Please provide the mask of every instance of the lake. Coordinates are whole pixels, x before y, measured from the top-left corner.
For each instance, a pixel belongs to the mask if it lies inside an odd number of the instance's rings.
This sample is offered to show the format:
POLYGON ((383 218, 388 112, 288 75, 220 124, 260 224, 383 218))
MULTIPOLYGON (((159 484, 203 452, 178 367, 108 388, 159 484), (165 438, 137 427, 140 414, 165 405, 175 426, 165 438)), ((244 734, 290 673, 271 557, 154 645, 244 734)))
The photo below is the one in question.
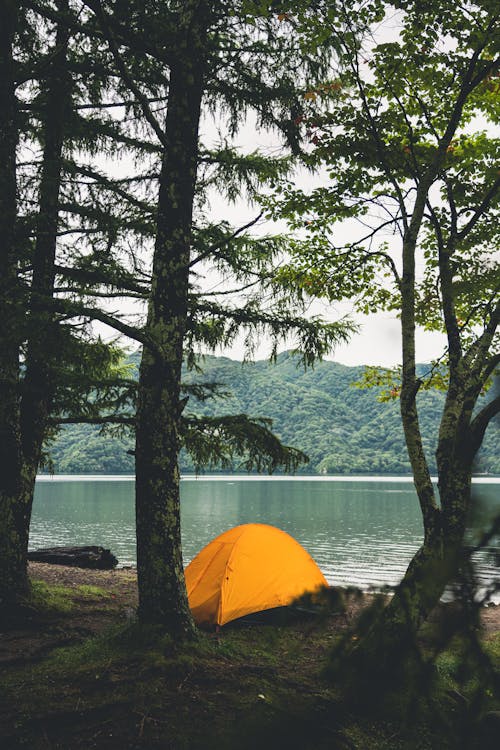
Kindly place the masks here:
MULTIPOLYGON (((294 477, 214 476, 186 477, 181 481, 181 511, 183 552, 186 565, 212 537, 231 527, 246 522, 259 522, 274 525, 288 532, 308 550, 332 585, 355 585, 363 588, 398 583, 410 559, 421 543, 422 531, 419 506, 412 482, 406 478, 372 477, 294 477)), ((122 565, 135 565, 134 483, 132 477, 74 476, 42 476, 37 480, 30 536, 30 548, 68 544, 83 545, 97 544, 110 548, 122 565)), ((484 519, 500 512, 500 480, 479 479, 474 484, 474 496, 484 519)), ((483 553, 478 560, 479 579, 485 584, 499 572, 483 553)))

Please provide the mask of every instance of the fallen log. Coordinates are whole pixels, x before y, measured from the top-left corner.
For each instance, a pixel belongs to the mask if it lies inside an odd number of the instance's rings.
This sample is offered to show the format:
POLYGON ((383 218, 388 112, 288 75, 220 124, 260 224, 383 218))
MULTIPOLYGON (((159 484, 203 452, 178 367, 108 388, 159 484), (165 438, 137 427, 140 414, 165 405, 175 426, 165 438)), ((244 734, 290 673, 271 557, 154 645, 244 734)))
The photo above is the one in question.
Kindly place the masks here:
POLYGON ((28 552, 28 560, 30 561, 84 568, 109 570, 115 568, 118 562, 117 558, 112 554, 110 550, 99 546, 59 546, 61 547, 43 548, 28 552))

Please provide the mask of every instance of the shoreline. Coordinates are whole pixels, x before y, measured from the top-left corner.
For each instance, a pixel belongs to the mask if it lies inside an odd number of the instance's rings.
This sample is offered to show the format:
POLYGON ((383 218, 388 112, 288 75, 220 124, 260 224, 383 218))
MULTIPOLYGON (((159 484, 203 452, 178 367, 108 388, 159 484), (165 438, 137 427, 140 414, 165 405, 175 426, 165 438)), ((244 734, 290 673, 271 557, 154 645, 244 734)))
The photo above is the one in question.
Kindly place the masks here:
MULTIPOLYGON (((388 474, 374 475, 322 475, 318 474, 302 475, 269 475, 247 474, 181 474, 181 481, 260 481, 264 482, 295 481, 352 482, 403 482, 408 483, 413 482, 413 476, 409 474, 399 475, 388 474)), ((135 474, 39 474, 36 478, 36 482, 83 481, 124 481, 131 482, 135 480, 135 474)), ((500 484, 500 476, 479 474, 472 477, 472 483, 477 484, 500 484)), ((431 478, 433 482, 437 482, 438 478, 434 474, 431 478)))
MULTIPOLYGON (((127 591, 132 603, 137 601, 137 570, 136 566, 129 565, 108 570, 97 570, 73 567, 47 563, 35 562, 29 562, 28 567, 30 577, 35 580, 41 580, 47 583, 51 583, 74 586, 81 584, 87 584, 96 585, 111 590, 117 582, 123 591, 127 591)), ((356 591, 360 593, 360 600, 366 600, 365 604, 378 595, 392 597, 393 593, 389 591, 341 586, 329 586, 330 589, 345 593, 350 598, 357 596, 356 591)), ((485 617, 485 621, 496 631, 500 631, 500 604, 491 601, 481 608, 482 613, 492 613, 485 617)), ((453 603, 442 599, 441 606, 445 607, 453 603)))
MULTIPOLYGON (((324 675, 333 649, 345 639, 374 598, 346 594, 345 607, 318 618, 297 618, 285 623, 241 623, 198 634, 198 638, 184 645, 154 629, 141 627, 136 622, 137 591, 135 570, 96 571, 32 562, 29 568, 39 605, 28 622, 2 633, 0 639, 0 735, 4 747, 63 750, 180 749, 291 747, 306 750, 337 747, 378 748, 414 747, 414 737, 423 737, 422 750, 459 747, 446 741, 449 734, 433 721, 434 713, 424 716, 418 725, 401 725, 401 737, 395 741, 395 725, 374 714, 367 719, 363 711, 342 710, 338 685, 324 675)), ((456 722, 458 713, 476 695, 461 676, 462 647, 449 641, 443 651, 443 626, 456 624, 459 611, 438 606, 418 636, 420 653, 433 655, 433 679, 437 679, 436 710, 447 710, 450 722, 456 722)), ((478 638, 496 670, 500 653, 500 607, 489 607, 480 612, 482 627, 478 638)), ((494 718, 497 712, 496 696, 490 696, 486 708, 494 718)), ((414 692, 402 693, 403 700, 415 701, 414 692)), ((401 711, 399 691, 394 706, 399 718, 401 711)), ((484 750, 495 745, 479 744, 484 750)))

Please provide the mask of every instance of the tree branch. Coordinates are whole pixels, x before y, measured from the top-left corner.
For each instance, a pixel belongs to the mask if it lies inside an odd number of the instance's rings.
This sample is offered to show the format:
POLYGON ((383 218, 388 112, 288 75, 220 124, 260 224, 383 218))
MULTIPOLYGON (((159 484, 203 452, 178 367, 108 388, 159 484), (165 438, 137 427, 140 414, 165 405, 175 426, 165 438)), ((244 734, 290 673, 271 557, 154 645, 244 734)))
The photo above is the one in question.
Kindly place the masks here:
POLYGON ((143 329, 126 324, 113 316, 95 308, 86 306, 80 303, 68 300, 39 298, 37 301, 33 300, 33 308, 51 309, 53 312, 61 313, 70 317, 80 317, 99 321, 128 337, 141 343, 154 351, 158 354, 160 353, 152 339, 144 333, 143 329))
POLYGON ((135 418, 129 415, 113 415, 99 416, 77 415, 71 415, 73 416, 61 417, 53 417, 48 420, 51 425, 74 424, 92 424, 96 425, 103 424, 116 424, 135 425, 135 418))
POLYGON ((262 217, 265 211, 261 211, 259 215, 243 226, 233 232, 233 233, 205 251, 201 253, 188 264, 190 268, 216 252, 245 231, 247 229, 255 225, 262 217))
POLYGON ((155 208, 146 202, 135 197, 122 188, 118 187, 118 184, 113 180, 86 166, 74 164, 70 164, 66 161, 65 168, 70 174, 79 174, 88 177, 98 184, 110 190, 117 195, 122 198, 128 203, 135 206, 145 213, 155 215, 155 208))
POLYGON ((471 451, 473 457, 476 454, 482 443, 485 432, 490 422, 500 411, 500 395, 499 395, 487 403, 472 421, 470 426, 471 446, 471 451))
POLYGON ((478 376, 484 366, 484 361, 500 321, 500 302, 498 302, 491 313, 490 318, 483 332, 473 343, 465 355, 466 363, 471 367, 474 376, 478 376))
POLYGON ((495 354, 497 355, 492 356, 485 366, 482 375, 482 383, 485 384, 496 368, 500 363, 500 354, 495 354))
POLYGON ((125 65, 108 22, 108 18, 103 9, 100 0, 82 0, 83 3, 93 11, 100 25, 114 60, 116 66, 124 82, 136 98, 142 109, 145 118, 152 128, 163 147, 166 148, 168 144, 165 132, 159 124, 150 107, 148 101, 148 97, 143 94, 129 73, 125 65))
POLYGON ((462 348, 458 323, 455 311, 453 287, 453 275, 450 260, 454 247, 452 243, 452 234, 446 246, 444 241, 441 224, 431 203, 427 200, 428 209, 430 213, 429 217, 434 230, 438 248, 439 282, 448 346, 450 369, 450 375, 454 373, 462 355, 462 348))
POLYGON ((458 232, 456 236, 459 241, 465 238, 475 225, 488 209, 489 205, 500 187, 500 177, 497 178, 490 189, 485 195, 479 206, 477 207, 468 223, 458 232))
POLYGON ((95 285, 109 286, 143 295, 148 295, 148 288, 141 285, 135 282, 133 277, 126 276, 122 278, 118 277, 109 276, 100 272, 95 269, 86 269, 72 268, 59 265, 55 265, 56 274, 65 278, 88 283, 95 285))

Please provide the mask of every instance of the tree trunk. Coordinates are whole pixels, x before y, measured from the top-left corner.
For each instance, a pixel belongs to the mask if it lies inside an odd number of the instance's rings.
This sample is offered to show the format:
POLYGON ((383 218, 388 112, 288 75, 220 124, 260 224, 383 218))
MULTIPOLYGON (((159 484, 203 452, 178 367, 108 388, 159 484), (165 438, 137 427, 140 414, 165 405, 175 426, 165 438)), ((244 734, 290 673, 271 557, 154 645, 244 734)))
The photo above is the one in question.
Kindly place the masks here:
POLYGON ((418 630, 438 603, 447 585, 457 572, 463 549, 466 516, 470 495, 470 476, 458 475, 457 469, 457 478, 452 487, 446 488, 446 494, 452 494, 454 506, 457 511, 460 506, 461 511, 449 516, 442 510, 437 513, 433 530, 428 528, 424 543, 412 559, 404 576, 384 613, 385 624, 392 630, 393 648, 398 641, 393 641, 400 629, 402 639, 414 643, 418 630))
POLYGON ((171 633, 179 637, 189 636, 194 630, 185 587, 181 544, 178 454, 179 450, 179 422, 182 410, 180 399, 180 383, 183 352, 183 339, 186 328, 192 216, 198 156, 198 131, 203 85, 201 65, 204 33, 201 17, 194 17, 184 53, 171 69, 165 134, 167 141, 162 162, 152 285, 146 330, 153 343, 153 349, 144 348, 140 368, 136 430, 136 499, 137 555, 139 595, 139 617, 142 621, 160 623, 171 633))
POLYGON ((386 607, 372 613, 361 627, 358 639, 350 643, 333 656, 336 672, 339 668, 349 671, 350 676, 347 680, 357 691, 362 683, 368 691, 372 690, 373 682, 380 686, 383 682, 391 690, 398 689, 398 685, 405 684, 411 693, 411 680, 420 678, 421 663, 417 643, 418 630, 438 604, 446 587, 457 573, 462 558, 466 516, 470 501, 471 472, 462 466, 455 465, 454 480, 445 485, 441 482, 441 501, 444 508, 452 498, 454 513, 448 514, 443 510, 436 510, 432 524, 427 523, 424 542, 411 561, 403 578, 386 607))
MULTIPOLYGON (((68 28, 61 22, 57 30, 51 65, 45 82, 46 94, 45 119, 43 133, 44 147, 39 194, 39 207, 33 263, 33 272, 31 288, 31 311, 29 319, 24 381, 22 385, 21 412, 21 430, 24 473, 23 503, 26 522, 24 555, 26 556, 36 474, 38 470, 52 402, 54 381, 54 368, 60 357, 57 325, 51 312, 47 312, 44 303, 53 297, 54 291, 56 250, 59 215, 59 197, 61 184, 62 154, 68 99, 67 53, 69 37, 68 28)), ((61 14, 68 11, 68 0, 58 0, 57 9, 61 14)))
POLYGON ((19 348, 21 339, 23 308, 17 274, 16 221, 16 149, 18 138, 13 58, 13 41, 17 25, 17 2, 13 0, 0 0, 0 318, 1 322, 0 329, 0 608, 3 610, 28 595, 28 583, 22 549, 21 537, 25 524, 23 508, 15 504, 21 490, 22 461, 21 450, 19 404, 19 348))
MULTIPOLYGON (((50 408, 53 380, 53 363, 57 355, 53 320, 51 315, 40 310, 32 311, 39 306, 40 300, 53 296, 55 253, 58 222, 58 210, 66 97, 66 58, 69 33, 61 23, 57 32, 54 52, 46 83, 47 95, 43 140, 44 148, 39 196, 39 209, 36 239, 33 260, 33 275, 31 289, 31 312, 27 328, 28 336, 22 396, 19 402, 20 391, 18 354, 22 335, 8 327, 2 330, 8 342, 0 348, 12 347, 12 361, 15 366, 16 379, 15 396, 2 397, 2 405, 14 409, 16 420, 12 420, 12 432, 15 424, 16 455, 10 460, 2 456, 2 475, 6 474, 10 477, 11 491, 3 497, 0 509, 0 533, 5 538, 0 542, 1 597, 13 604, 29 598, 29 586, 27 574, 27 552, 34 487, 50 408)), ((58 9, 64 12, 67 8, 67 0, 59 0, 58 9)), ((15 290, 11 289, 2 299, 16 299, 15 290)), ((21 317, 20 310, 16 319, 19 328, 21 317)), ((15 256, 10 266, 16 268, 15 256)), ((1 440, 4 447, 10 442, 1 440)), ((15 160, 13 166, 15 188, 15 160)), ((6 236, 6 232, 1 230, 1 236, 6 236)), ((0 210, 2 220, 5 212, 0 210)))
POLYGON ((411 561, 405 574, 387 607, 376 613, 359 640, 348 645, 347 652, 339 654, 342 661, 347 658, 347 669, 352 670, 356 686, 362 679, 369 683, 369 676, 395 682, 408 678, 407 668, 410 656, 416 653, 416 638, 418 630, 439 601, 447 584, 456 571, 459 564, 470 494, 471 464, 464 461, 461 452, 456 453, 465 425, 460 419, 463 409, 462 393, 452 378, 442 419, 438 452, 438 463, 440 502, 438 506, 426 458, 420 429, 416 399, 420 383, 416 375, 415 340, 415 249, 430 182, 430 172, 419 187, 411 220, 406 230, 403 245, 403 272, 401 280, 402 370, 402 383, 400 403, 402 422, 416 490, 422 514, 424 533, 423 544, 411 561))
POLYGON ((437 451, 438 480, 440 507, 435 505, 430 477, 426 480, 426 465, 419 434, 415 400, 412 396, 416 389, 402 394, 402 417, 424 521, 424 542, 412 560, 390 603, 383 610, 376 612, 360 633, 361 637, 337 655, 343 661, 342 668, 351 670, 353 685, 357 689, 361 681, 367 683, 372 678, 377 682, 384 681, 393 687, 404 682, 408 685, 412 675, 410 670, 421 666, 417 648, 417 632, 439 602, 446 587, 457 573, 463 558, 463 543, 471 501, 471 477, 473 460, 478 444, 471 448, 470 421, 473 404, 471 393, 479 392, 472 380, 463 373, 463 362, 459 362, 451 371, 449 387, 441 421, 437 451))

